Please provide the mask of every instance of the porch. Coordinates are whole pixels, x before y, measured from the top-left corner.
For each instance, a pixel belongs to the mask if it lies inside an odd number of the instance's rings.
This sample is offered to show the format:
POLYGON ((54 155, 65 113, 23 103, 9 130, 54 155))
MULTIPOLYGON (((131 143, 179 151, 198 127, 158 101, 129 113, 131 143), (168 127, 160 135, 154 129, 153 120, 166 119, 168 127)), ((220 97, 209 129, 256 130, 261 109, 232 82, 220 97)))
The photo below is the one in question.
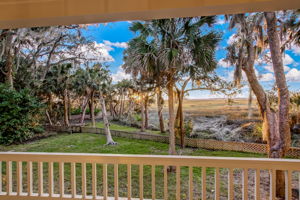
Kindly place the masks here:
POLYGON ((258 199, 262 199, 261 176, 262 171, 267 172, 270 185, 267 196, 271 199, 275 199, 276 175, 276 170, 285 170, 286 184, 286 199, 292 199, 292 189, 300 189, 300 160, 283 159, 235 158, 180 156, 125 155, 61 153, 28 153, 6 152, 0 154, 0 199, 11 200, 18 199, 60 199, 64 200, 87 199, 172 199, 171 194, 178 199, 205 199, 209 197, 208 193, 213 193, 214 199, 234 199, 237 194, 237 187, 241 182, 242 199, 251 199, 251 195, 258 199), (174 176, 174 195, 170 189, 172 180, 169 176, 174 176), (175 173, 168 172, 168 166, 175 166, 175 173), (133 181, 138 181, 138 188, 133 187, 133 181), (242 176, 233 176, 237 171, 241 172, 242 176), (207 185, 213 180, 213 190, 207 185), (226 178, 221 179, 221 172, 226 174, 226 178), (254 185, 248 183, 250 179, 254 179, 254 185), (254 186, 254 195, 249 189, 254 186), (224 180, 228 182, 224 190, 224 180), (133 191, 139 194, 134 196, 133 191), (148 167, 148 174, 145 167, 148 167), (162 190, 158 195, 158 190, 162 190))

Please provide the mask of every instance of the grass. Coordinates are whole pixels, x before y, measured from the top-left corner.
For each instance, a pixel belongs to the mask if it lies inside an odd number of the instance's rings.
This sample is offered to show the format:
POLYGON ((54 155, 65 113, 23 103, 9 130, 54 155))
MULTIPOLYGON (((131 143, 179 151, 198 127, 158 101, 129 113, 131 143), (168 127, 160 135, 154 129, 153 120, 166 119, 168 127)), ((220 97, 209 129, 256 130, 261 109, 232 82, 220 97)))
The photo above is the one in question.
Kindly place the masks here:
MULTIPOLYGON (((80 134, 67 134, 44 139, 27 144, 7 146, 0 146, 0 151, 33 152, 56 152, 89 153, 101 153, 124 154, 139 154, 168 155, 168 144, 150 141, 120 138, 113 138, 119 144, 116 146, 105 146, 106 140, 104 136, 93 134, 82 133, 80 134)), ((226 151, 213 151, 198 149, 187 148, 182 150, 177 149, 181 155, 202 156, 242 157, 265 157, 261 154, 226 151)), ((127 165, 119 165, 119 188, 120 196, 127 196, 127 165)), ((163 198, 163 166, 155 166, 156 178, 156 192, 157 198, 163 198)), ((151 198, 151 170, 151 166, 144 166, 144 198, 151 198)), ((138 197, 139 193, 139 170, 138 166, 132 165, 132 193, 134 197, 138 197)), ((181 199, 186 199, 188 190, 188 173, 189 169, 186 167, 181 167, 181 188, 182 194, 181 199)), ((175 199, 175 188, 176 178, 174 173, 168 173, 168 185, 169 199, 175 199)), ((193 168, 194 175, 195 193, 196 197, 200 198, 200 192, 201 168, 193 168)), ((208 167, 207 171, 208 189, 208 195, 213 197, 213 191, 214 169, 208 167)), ((114 173, 113 165, 108 165, 108 173, 109 195, 113 197, 114 191, 113 173, 114 173)), ((65 193, 69 194, 71 190, 70 183, 70 163, 65 163, 65 193)), ((103 190, 102 179, 102 164, 97 165, 97 172, 98 194, 101 195, 103 190)), ((91 194, 91 187, 92 168, 90 164, 87 164, 87 182, 88 194, 91 194)), ((77 190, 79 194, 81 190, 81 164, 76 164, 77 184, 77 190)), ((54 163, 55 185, 55 192, 58 193, 58 163, 54 163)), ((34 192, 37 192, 37 163, 33 163, 34 177, 34 192)), ((44 172, 45 192, 47 192, 47 181, 48 167, 46 162, 44 165, 44 172)), ((221 184, 221 192, 223 196, 227 196, 226 188, 226 184, 221 184)), ((24 173, 24 189, 26 192, 26 173, 24 173)), ((23 163, 23 171, 26 172, 26 163, 23 163)), ((3 169, 2 173, 5 174, 5 163, 3 163, 3 169)), ((225 169, 220 171, 223 175, 227 173, 225 169)), ((15 174, 16 168, 15 163, 13 163, 14 168, 13 171, 15 174)), ((17 188, 14 185, 14 190, 17 188)))
MULTIPOLYGON (((119 131, 134 132, 140 132, 140 129, 138 128, 122 125, 121 125, 114 123, 110 123, 110 129, 113 130, 119 131)), ((147 133, 158 134, 162 135, 161 134, 160 131, 146 130, 147 133)), ((97 122, 96 125, 97 128, 104 128, 104 126, 103 122, 97 122)))
MULTIPOLYGON (((190 114, 188 115, 201 116, 207 116, 226 115, 229 119, 236 120, 247 119, 248 113, 248 100, 243 98, 243 99, 240 98, 234 99, 234 103, 232 105, 228 105, 226 101, 226 99, 222 98, 218 99, 185 99, 183 103, 183 108, 184 112, 190 114)), ((256 120, 261 119, 259 113, 258 107, 255 99, 253 99, 253 117, 252 119, 256 120)), ((156 104, 152 104, 151 106, 151 110, 155 110, 156 112, 156 104)), ((167 105, 166 103, 163 110, 167 112, 167 105)), ((177 107, 177 104, 174 106, 177 107)))

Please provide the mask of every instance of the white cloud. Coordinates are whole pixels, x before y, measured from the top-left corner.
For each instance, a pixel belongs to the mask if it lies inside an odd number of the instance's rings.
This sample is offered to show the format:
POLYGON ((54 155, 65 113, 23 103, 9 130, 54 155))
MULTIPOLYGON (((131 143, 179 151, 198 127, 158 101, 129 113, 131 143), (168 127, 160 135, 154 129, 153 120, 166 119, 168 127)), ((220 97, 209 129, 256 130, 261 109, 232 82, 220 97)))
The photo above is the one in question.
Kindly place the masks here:
POLYGON ((237 39, 236 34, 232 34, 227 41, 227 44, 230 44, 228 45, 232 44, 237 41, 237 39))
MULTIPOLYGON (((221 77, 223 80, 228 81, 233 81, 234 79, 234 70, 230 70, 232 71, 228 71, 226 75, 221 77)), ((247 79, 247 77, 244 71, 242 71, 242 76, 241 81, 246 81, 247 79)), ((257 72, 256 69, 255 71, 257 72)))
POLYGON ((296 55, 300 55, 300 46, 293 45, 291 49, 294 54, 296 55))
POLYGON ((221 25, 225 24, 225 20, 226 19, 218 18, 216 22, 216 24, 221 25))
POLYGON ((75 48, 70 50, 71 51, 62 52, 53 56, 51 62, 55 63, 61 60, 68 59, 75 59, 77 63, 78 62, 82 64, 88 61, 93 63, 97 62, 101 63, 112 62, 114 61, 114 58, 110 55, 110 51, 114 50, 112 48, 107 46, 102 43, 92 42, 93 43, 82 44, 79 46, 75 48))
MULTIPOLYGON (((270 72, 274 73, 274 71, 273 66, 267 65, 268 66, 264 66, 264 70, 265 69, 270 72)), ((290 70, 290 67, 289 67, 285 65, 284 67, 284 71, 287 72, 290 70)))
POLYGON ((295 62, 292 57, 288 54, 284 54, 286 55, 283 55, 283 64, 285 65, 289 65, 294 63, 295 62))
POLYGON ((286 77, 287 81, 298 82, 300 82, 300 71, 298 69, 294 68, 290 70, 286 75, 286 77))
POLYGON ((258 80, 265 82, 269 81, 273 81, 274 79, 274 74, 272 73, 265 73, 267 74, 262 74, 260 75, 260 79, 258 80))
POLYGON ((92 61, 103 62, 113 62, 114 60, 114 59, 110 54, 109 52, 113 50, 113 49, 109 47, 102 43, 97 43, 95 42, 89 45, 81 45, 78 49, 78 53, 80 53, 81 57, 92 61))
POLYGON ((125 42, 113 42, 106 40, 103 41, 106 46, 111 47, 123 48, 127 48, 128 46, 129 45, 125 42))
POLYGON ((232 66, 231 65, 223 59, 221 59, 220 61, 219 59, 218 65, 224 68, 228 68, 232 66))
POLYGON ((121 65, 118 69, 118 71, 114 74, 112 74, 112 81, 115 83, 121 81, 125 79, 129 79, 131 78, 130 74, 126 74, 123 69, 121 65))
MULTIPOLYGON (((266 64, 268 65, 272 65, 271 56, 270 52, 268 51, 263 57, 259 57, 255 62, 257 64, 262 65, 266 64)), ((296 63, 294 59, 287 53, 283 55, 282 56, 282 60, 284 65, 291 65, 291 64, 295 65, 296 63)), ((300 49, 299 50, 300 52, 300 49)))

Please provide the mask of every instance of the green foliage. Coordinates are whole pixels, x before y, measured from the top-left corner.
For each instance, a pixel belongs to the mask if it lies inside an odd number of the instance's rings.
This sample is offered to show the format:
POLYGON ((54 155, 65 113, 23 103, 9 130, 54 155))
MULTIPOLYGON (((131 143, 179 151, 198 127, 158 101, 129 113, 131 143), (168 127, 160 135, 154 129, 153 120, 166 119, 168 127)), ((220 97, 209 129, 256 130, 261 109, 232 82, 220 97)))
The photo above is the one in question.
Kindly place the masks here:
POLYGON ((185 132, 187 137, 190 137, 193 130, 193 124, 192 120, 187 120, 189 121, 185 121, 184 126, 185 132))
POLYGON ((81 112, 81 108, 72 108, 71 113, 71 115, 80 115, 82 111, 81 112))
POLYGON ((133 116, 134 118, 137 122, 141 122, 142 119, 140 114, 136 114, 133 116))
POLYGON ((256 123, 253 129, 253 138, 256 138, 256 140, 261 141, 262 139, 262 135, 263 129, 262 131, 263 127, 262 129, 262 123, 256 123))
MULTIPOLYGON (((71 115, 78 115, 82 114, 82 112, 81 108, 73 108, 71 111, 71 115)), ((97 113, 101 112, 101 109, 97 108, 95 108, 95 114, 99 114, 97 113)), ((86 114, 90 114, 90 109, 88 108, 87 107, 86 114)))
POLYGON ((3 144, 21 143, 33 137, 36 132, 41 132, 40 123, 39 125, 40 118, 40 114, 43 106, 38 100, 37 98, 31 96, 28 90, 22 90, 18 91, 9 89, 5 84, 0 84, 0 139, 0 143, 3 144))

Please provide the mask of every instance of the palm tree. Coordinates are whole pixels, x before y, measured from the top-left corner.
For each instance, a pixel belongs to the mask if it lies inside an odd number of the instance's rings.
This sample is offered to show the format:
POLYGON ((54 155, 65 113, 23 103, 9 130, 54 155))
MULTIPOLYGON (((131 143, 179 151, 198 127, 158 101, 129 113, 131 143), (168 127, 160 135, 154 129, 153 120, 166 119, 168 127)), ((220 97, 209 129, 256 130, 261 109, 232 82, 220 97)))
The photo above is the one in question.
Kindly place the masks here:
MULTIPOLYGON (((174 89, 180 72, 184 71, 191 75, 189 72, 206 73, 214 69, 216 65, 214 59, 215 48, 219 38, 218 34, 211 32, 204 34, 200 31, 203 25, 213 25, 215 18, 213 17, 201 17, 199 18, 187 18, 167 19, 148 21, 144 23, 137 22, 132 25, 131 30, 141 33, 139 37, 135 38, 132 42, 138 42, 139 45, 134 46, 142 46, 138 53, 134 50, 138 48, 132 48, 132 55, 133 57, 130 64, 137 63, 135 67, 143 67, 143 73, 153 78, 153 75, 161 77, 166 81, 166 85, 168 96, 169 122, 169 131, 170 137, 169 154, 174 155, 176 154, 175 143, 175 123, 174 94, 174 89), (198 66, 192 69, 191 66, 198 66), (210 43, 207 41, 213 41, 210 43)), ((129 42, 129 48, 131 46, 129 42)))
MULTIPOLYGON (((117 144, 112 138, 109 126, 111 126, 109 124, 106 107, 105 99, 104 97, 108 91, 109 86, 110 86, 112 81, 108 70, 103 66, 99 64, 95 64, 92 68, 88 68, 87 70, 89 74, 90 80, 90 87, 92 90, 92 94, 91 101, 94 101, 93 96, 99 94, 99 97, 102 110, 102 117, 103 119, 105 132, 107 140, 107 145, 115 145, 117 144)), ((93 106, 91 111, 94 116, 94 111, 93 106)), ((95 126, 95 120, 92 125, 95 126)))
MULTIPOLYGON (((135 38, 130 41, 127 48, 124 53, 124 63, 123 68, 125 72, 131 74, 135 81, 137 86, 136 88, 141 95, 141 99, 140 103, 141 109, 141 120, 142 118, 141 127, 141 131, 144 132, 147 127, 146 126, 147 98, 148 94, 147 93, 150 86, 151 89, 153 84, 152 81, 152 77, 156 77, 153 72, 156 67, 157 61, 157 50, 154 42, 148 42, 145 37, 141 36, 135 38)), ((160 118, 159 122, 163 123, 163 119, 160 118)), ((162 114, 160 113, 159 117, 162 117, 162 114)), ((163 125, 159 126, 163 128, 163 125)), ((156 78, 157 80, 161 78, 156 78)))
POLYGON ((65 64, 61 65, 58 65, 51 68, 46 75, 41 88, 40 90, 49 95, 49 102, 50 108, 51 110, 52 100, 52 94, 62 98, 63 102, 64 110, 64 122, 65 126, 69 126, 70 125, 69 120, 69 110, 68 95, 70 90, 71 84, 71 77, 70 72, 72 65, 70 64, 65 64))
POLYGON ((84 69, 80 68, 74 73, 73 78, 72 87, 74 91, 79 97, 83 97, 81 108, 81 116, 79 122, 80 124, 84 124, 84 121, 86 112, 90 97, 91 93, 91 90, 88 85, 89 81, 88 71, 84 69))

